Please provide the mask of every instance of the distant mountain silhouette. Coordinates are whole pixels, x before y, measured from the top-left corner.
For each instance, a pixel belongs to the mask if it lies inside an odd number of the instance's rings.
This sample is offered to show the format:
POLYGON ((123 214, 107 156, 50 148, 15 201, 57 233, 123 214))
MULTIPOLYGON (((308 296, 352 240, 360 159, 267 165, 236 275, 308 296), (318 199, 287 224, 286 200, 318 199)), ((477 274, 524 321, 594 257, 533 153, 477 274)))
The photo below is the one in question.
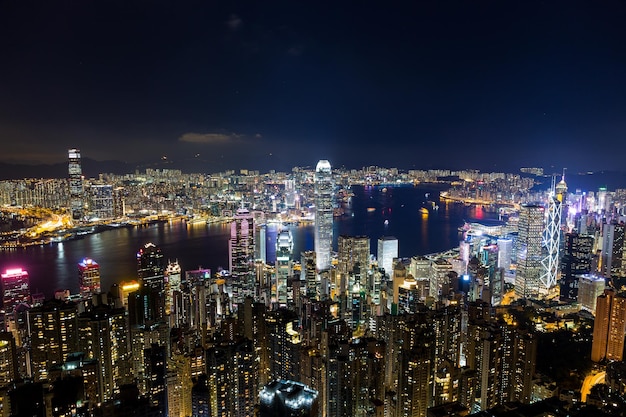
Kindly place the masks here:
MULTIPOLYGON (((13 164, 0 162, 0 180, 30 178, 68 178, 68 163, 46 164, 35 165, 21 164, 13 164)), ((98 161, 88 158, 82 158, 81 162, 83 174, 86 178, 96 177, 101 173, 107 173, 122 174, 134 172, 135 165, 120 161, 98 161)))

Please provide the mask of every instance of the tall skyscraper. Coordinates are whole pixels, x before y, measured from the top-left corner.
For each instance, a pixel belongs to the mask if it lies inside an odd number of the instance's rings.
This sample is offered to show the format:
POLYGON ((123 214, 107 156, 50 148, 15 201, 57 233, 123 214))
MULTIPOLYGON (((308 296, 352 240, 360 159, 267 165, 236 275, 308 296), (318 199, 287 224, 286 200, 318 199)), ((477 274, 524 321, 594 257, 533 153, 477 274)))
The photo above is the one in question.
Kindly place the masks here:
POLYGON ((538 298, 539 296, 541 283, 540 278, 542 271, 542 244, 544 225, 544 216, 545 210, 543 206, 532 204, 522 205, 520 210, 518 228, 519 235, 516 243, 517 261, 515 288, 516 295, 521 298, 538 298))
POLYGON ((316 256, 316 266, 318 271, 322 271, 330 269, 331 265, 331 254, 333 238, 333 187, 331 165, 329 161, 325 160, 320 160, 317 165, 314 180, 315 210, 315 232, 314 241, 316 256))
POLYGON ((5 312, 10 312, 14 310, 17 305, 23 303, 30 304, 30 292, 28 272, 20 268, 8 269, 5 273, 1 275, 3 296, 3 304, 5 312))
POLYGON ((602 257, 602 271, 603 275, 608 277, 615 276, 624 276, 626 273, 626 257, 623 256, 623 251, 625 247, 626 239, 626 224, 613 222, 609 224, 605 224, 603 228, 602 257))
POLYGON ((159 247, 152 243, 147 243, 137 252, 137 269, 140 282, 143 286, 149 287, 160 291, 164 291, 164 275, 165 267, 163 255, 159 247))
POLYGON ((83 201, 84 195, 82 175, 81 158, 80 150, 73 148, 68 150, 68 155, 69 161, 68 165, 69 181, 71 214, 74 221, 79 221, 83 219, 83 208, 84 204, 83 201))
POLYGON ((564 301, 573 301, 577 299, 578 295, 578 275, 589 274, 591 270, 592 251, 594 244, 594 240, 593 236, 587 235, 580 235, 575 232, 565 234, 563 255, 561 261, 560 299, 564 301))
POLYGON ((100 267, 96 262, 89 258, 84 258, 78 265, 79 286, 82 294, 87 295, 97 294, 101 292, 100 267))
POLYGON ((377 255, 379 267, 384 269, 387 274, 391 275, 393 268, 393 259, 398 257, 398 241, 396 237, 390 236, 383 236, 378 239, 378 250, 377 255))
POLYGON ((246 296, 255 296, 255 272, 254 267, 255 245, 255 238, 254 234, 255 230, 254 219, 250 212, 246 208, 241 208, 237 210, 234 220, 231 224, 231 236, 229 242, 229 266, 231 277, 232 298, 234 303, 242 303, 246 296))
POLYGON ((291 234, 289 231, 282 231, 277 238, 276 247, 276 278, 275 293, 273 297, 278 306, 283 307, 287 307, 287 281, 293 274, 292 256, 293 242, 291 234))
POLYGON ((542 260, 542 273, 540 277, 541 284, 540 291, 542 294, 546 294, 548 290, 556 285, 559 268, 559 252, 561 241, 561 218, 563 194, 556 194, 553 180, 553 185, 548 198, 548 202, 547 219, 544 234, 545 257, 542 260))

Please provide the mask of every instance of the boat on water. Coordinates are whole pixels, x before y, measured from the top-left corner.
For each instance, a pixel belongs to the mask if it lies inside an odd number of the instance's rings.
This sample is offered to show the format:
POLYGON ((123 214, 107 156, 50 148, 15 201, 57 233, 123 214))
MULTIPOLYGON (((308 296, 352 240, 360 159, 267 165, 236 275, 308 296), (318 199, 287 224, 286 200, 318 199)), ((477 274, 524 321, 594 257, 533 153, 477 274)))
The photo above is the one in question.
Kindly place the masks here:
POLYGON ((423 207, 421 207, 419 211, 420 211, 421 214, 429 214, 429 212, 427 208, 423 207))

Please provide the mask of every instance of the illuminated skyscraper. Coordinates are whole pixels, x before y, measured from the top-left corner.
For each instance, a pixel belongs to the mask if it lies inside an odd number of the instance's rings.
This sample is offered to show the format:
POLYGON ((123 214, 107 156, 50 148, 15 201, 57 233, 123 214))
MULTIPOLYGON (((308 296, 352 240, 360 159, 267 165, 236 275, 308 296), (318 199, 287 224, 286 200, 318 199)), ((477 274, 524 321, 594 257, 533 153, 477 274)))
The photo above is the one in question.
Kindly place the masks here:
POLYGON ((314 243, 316 255, 316 266, 318 271, 322 271, 330 269, 331 265, 331 254, 333 238, 333 187, 331 165, 329 161, 325 160, 320 160, 317 165, 314 180, 315 208, 315 232, 314 243))
POLYGON ((609 277, 626 275, 626 258, 623 253, 626 241, 626 224, 622 223, 611 222, 613 223, 603 225, 602 260, 602 271, 603 275, 609 277))
POLYGON ((234 303, 242 303, 246 296, 254 296, 255 284, 254 258, 255 244, 254 233, 255 229, 253 216, 247 209, 239 208, 231 225, 231 236, 229 242, 229 267, 231 274, 232 296, 234 303))
MULTIPOLYGON (((584 274, 589 274, 591 271, 592 251, 594 244, 594 237, 589 235, 580 235, 575 232, 565 234, 563 255, 561 261, 560 299, 564 301, 573 301, 577 299, 579 291, 578 292, 579 285, 578 276, 584 274)), ((595 296, 594 298, 594 306, 595 304, 595 296)))
POLYGON ((311 299, 318 299, 319 295, 318 281, 316 271, 315 272, 316 266, 315 253, 316 252, 312 251, 301 252, 301 275, 300 279, 305 282, 306 292, 307 297, 311 299))
POLYGON ((78 265, 79 284, 81 293, 86 295, 97 294, 101 292, 101 288, 100 269, 98 264, 90 258, 84 258, 78 265))
POLYGON ((370 240, 368 236, 339 236, 338 241, 338 260, 337 271, 340 276, 343 287, 341 293, 351 288, 355 284, 348 278, 358 272, 360 285, 365 287, 367 274, 369 268, 370 248, 370 240))
POLYGON ((293 242, 291 234, 289 231, 282 231, 278 236, 276 244, 276 275, 275 294, 273 294, 276 303, 281 307, 287 307, 287 281, 293 274, 292 258, 293 242))
POLYGON ((143 286, 149 287, 160 291, 164 291, 164 278, 165 266, 163 256, 159 247, 158 247, 152 243, 147 243, 144 247, 139 250, 137 254, 137 269, 140 282, 143 286))
POLYGON ((169 315, 171 313, 173 304, 173 296, 175 292, 181 292, 181 268, 177 260, 174 262, 170 262, 169 261, 164 273, 165 283, 165 314, 169 315))
POLYGON ((544 227, 544 216, 545 210, 543 206, 531 204, 521 206, 519 217, 518 229, 519 235, 516 243, 517 261, 515 288, 516 295, 521 298, 538 298, 540 290, 541 282, 540 278, 542 271, 542 243, 544 227))
POLYGON ((559 253, 561 233, 561 223, 562 201, 564 197, 563 190, 559 189, 559 194, 556 194, 554 182, 548 198, 548 208, 546 225, 544 233, 544 244, 546 252, 542 262, 542 273, 540 278, 541 284, 540 292, 545 295, 548 290, 556 285, 559 268, 559 253))
POLYGON ((30 304, 30 293, 28 272, 20 268, 6 270, 8 271, 1 275, 2 280, 3 300, 3 304, 5 312, 10 312, 14 310, 16 306, 22 303, 30 304))
POLYGON ((69 182, 71 205, 71 210, 72 220, 79 221, 83 219, 83 208, 84 204, 83 200, 84 196, 80 150, 74 148, 68 150, 69 164, 68 163, 69 182))
POLYGON ((378 250, 377 254, 378 262, 379 267, 384 269, 386 273, 391 276, 393 268, 393 259, 398 257, 398 241, 396 237, 390 236, 383 236, 378 239, 378 250))

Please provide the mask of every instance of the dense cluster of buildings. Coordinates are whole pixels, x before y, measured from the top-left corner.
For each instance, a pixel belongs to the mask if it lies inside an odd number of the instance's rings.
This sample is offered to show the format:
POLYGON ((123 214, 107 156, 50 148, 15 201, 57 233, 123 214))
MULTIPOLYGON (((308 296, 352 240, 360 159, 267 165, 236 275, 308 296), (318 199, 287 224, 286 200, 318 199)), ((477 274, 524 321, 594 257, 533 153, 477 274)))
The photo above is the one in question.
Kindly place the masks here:
MULTIPOLYGON (((626 276, 624 209, 618 193, 569 193, 564 178, 542 196, 529 194, 532 181, 502 174, 487 177, 476 172, 412 171, 403 174, 393 169, 370 168, 334 173, 329 162, 322 159, 314 170, 296 169, 291 173, 191 176, 173 171, 151 171, 146 176, 104 177, 86 186, 80 170, 80 151, 71 149, 66 204, 77 223, 116 214, 103 208, 120 206, 127 210, 206 210, 230 217, 229 269, 218 273, 205 269, 183 271, 177 262, 168 262, 158 245, 149 243, 137 251, 137 280, 101 289, 97 261, 86 258, 76 266, 80 294, 57 293, 52 301, 31 293, 27 271, 15 268, 2 274, 3 330, 0 334, 0 415, 83 416, 135 415, 202 416, 461 416, 489 411, 489 415, 503 415, 497 407, 522 408, 559 395, 559 387, 547 388, 537 374, 539 336, 549 325, 527 315, 528 308, 560 310, 595 318, 590 359, 596 363, 595 372, 605 372, 606 396, 591 395, 599 415, 625 395, 623 355, 626 326, 626 301, 618 282, 626 276), (439 254, 399 258, 398 240, 391 236, 376 237, 377 254, 371 254, 370 236, 339 236, 336 251, 332 244, 337 192, 360 180, 367 184, 436 180, 454 175, 474 185, 455 191, 519 204, 518 213, 500 222, 466 223, 458 249, 439 254), (314 220, 314 251, 293 254, 292 237, 287 230, 277 234, 275 263, 267 264, 264 223, 272 213, 309 210, 314 220), (123 200, 116 204, 116 189, 123 200)), ((564 392, 557 408, 575 416, 580 396, 564 392)), ((0 196, 15 195, 3 181, 0 196)))

